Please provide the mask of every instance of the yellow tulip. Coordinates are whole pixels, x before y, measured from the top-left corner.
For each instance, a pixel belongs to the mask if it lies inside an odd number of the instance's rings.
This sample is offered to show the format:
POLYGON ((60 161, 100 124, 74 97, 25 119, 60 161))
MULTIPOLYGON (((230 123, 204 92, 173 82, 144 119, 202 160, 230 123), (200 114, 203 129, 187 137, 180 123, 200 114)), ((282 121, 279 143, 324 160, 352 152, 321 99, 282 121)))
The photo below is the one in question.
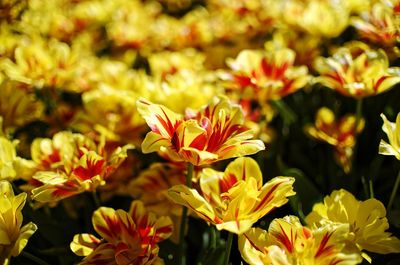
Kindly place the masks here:
POLYGON ((326 196, 323 203, 318 203, 314 205, 313 210, 306 218, 306 222, 310 225, 317 224, 344 224, 349 226, 349 232, 346 237, 346 249, 352 252, 358 252, 368 259, 370 258, 361 250, 365 250, 381 254, 396 253, 400 253, 400 240, 386 231, 390 227, 386 215, 386 210, 383 204, 378 199, 369 199, 365 201, 359 201, 348 191, 342 189, 333 191, 330 195, 326 196))
POLYGON ((292 186, 294 179, 290 177, 275 177, 263 185, 261 172, 256 162, 252 158, 237 158, 237 159, 230 163, 224 172, 219 172, 209 168, 203 170, 200 176, 200 193, 194 189, 190 189, 184 185, 178 185, 171 188, 168 194, 173 201, 187 207, 208 223, 215 225, 218 230, 226 230, 237 234, 241 234, 247 231, 256 222, 276 207, 280 207, 288 201, 287 197, 295 194, 292 186))
POLYGON ((288 48, 280 48, 278 49, 272 49, 268 51, 250 50, 244 50, 240 52, 236 59, 228 59, 227 64, 232 70, 228 73, 222 75, 222 78, 227 80, 226 88, 237 89, 243 93, 243 97, 253 99, 263 103, 269 100, 277 100, 304 87, 311 78, 308 74, 308 70, 306 66, 294 66, 295 52, 288 48))
POLYGON ((37 229, 37 227, 34 223, 30 222, 21 227, 23 220, 22 209, 25 205, 27 194, 22 192, 15 197, 12 187, 10 183, 2 180, 0 183, 0 256, 0 264, 4 265, 8 264, 11 256, 14 257, 18 256, 27 244, 28 240, 37 229))
POLYGON ((142 201, 133 201, 130 208, 129 212, 120 209, 116 210, 106 207, 101 207, 93 213, 92 221, 95 231, 100 235, 102 239, 90 234, 79 234, 75 235, 70 245, 71 250, 77 255, 86 257, 78 264, 82 265, 97 264, 135 264, 139 265, 154 264, 162 261, 158 256, 159 248, 157 244, 170 236, 172 232, 172 223, 169 217, 162 217, 158 218, 152 213, 148 213, 144 207, 142 201))
POLYGON ((290 265, 294 264, 309 265, 344 265, 359 264, 362 258, 356 253, 346 253, 344 250, 344 243, 343 238, 349 231, 348 225, 327 225, 320 227, 309 228, 302 226, 299 220, 296 216, 287 216, 279 219, 274 219, 269 226, 268 232, 259 228, 253 228, 239 237, 239 249, 244 260, 251 265, 261 264, 270 265, 290 265))
POLYGON ((400 82, 400 68, 396 67, 390 67, 386 53, 382 50, 377 50, 367 49, 359 54, 353 53, 350 48, 345 47, 339 49, 332 57, 326 58, 318 57, 315 63, 315 68, 321 75, 315 79, 323 85, 336 91, 345 96, 352 97, 358 99, 379 94, 389 90, 396 84, 400 82))
POLYGON ((111 154, 107 153, 102 145, 97 145, 90 139, 80 134, 75 134, 64 131, 54 135, 53 139, 43 138, 38 138, 33 141, 31 148, 31 156, 36 165, 35 168, 36 172, 28 182, 25 188, 31 190, 33 199, 42 203, 56 202, 65 198, 87 191, 93 191, 98 187, 106 184, 107 179, 120 165, 127 158, 127 150, 133 147, 127 145, 114 149, 111 154))
POLYGON ((381 2, 377 2, 373 5, 371 9, 361 13, 360 17, 356 17, 352 19, 352 23, 359 33, 363 38, 382 47, 394 47, 400 40, 400 19, 396 18, 397 15, 394 6, 386 5, 391 1, 384 1, 387 3, 381 2))
POLYGON ((362 118, 359 122, 357 130, 355 130, 356 117, 353 115, 347 115, 337 120, 334 114, 330 109, 324 107, 318 110, 314 126, 305 126, 306 133, 318 140, 323 141, 333 146, 335 151, 334 155, 337 162, 341 165, 345 172, 349 172, 351 168, 353 149, 356 143, 356 135, 363 130, 365 121, 362 118))
POLYGON ((389 143, 383 140, 381 140, 379 147, 379 153, 383 155, 391 155, 395 156, 399 161, 400 159, 400 113, 398 113, 395 124, 394 122, 392 122, 388 121, 385 115, 381 113, 381 116, 384 122, 382 128, 388 137, 389 143))
POLYGON ((265 148, 263 142, 259 140, 250 140, 253 136, 253 132, 244 126, 243 112, 239 106, 231 104, 226 98, 214 98, 210 104, 196 113, 189 113, 186 118, 181 115, 176 113, 161 105, 154 104, 144 99, 137 100, 138 110, 148 124, 152 131, 147 134, 142 144, 142 149, 143 153, 157 152, 173 161, 185 161, 197 166, 201 165, 210 164, 220 160, 246 155, 253 154, 265 148))

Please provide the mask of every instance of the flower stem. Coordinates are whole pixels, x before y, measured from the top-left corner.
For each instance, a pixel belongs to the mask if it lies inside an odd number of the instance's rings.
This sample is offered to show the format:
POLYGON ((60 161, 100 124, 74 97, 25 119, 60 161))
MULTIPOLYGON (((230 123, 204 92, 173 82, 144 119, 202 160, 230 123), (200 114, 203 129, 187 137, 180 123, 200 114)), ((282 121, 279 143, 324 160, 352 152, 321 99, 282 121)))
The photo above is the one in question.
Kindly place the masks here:
POLYGON ((233 238, 233 233, 230 233, 229 231, 228 236, 226 247, 225 256, 224 265, 229 265, 229 261, 232 244, 233 238))
MULTIPOLYGON (((355 146, 352 147, 353 151, 352 155, 351 156, 351 171, 355 172, 354 171, 354 165, 355 159, 357 155, 357 151, 358 133, 358 129, 362 116, 362 108, 363 100, 361 99, 357 99, 356 102, 356 114, 354 128, 354 136, 356 143, 355 141, 355 146)), ((366 186, 364 184, 364 191, 366 186)))
POLYGON ((93 190, 92 192, 92 196, 94 204, 96 208, 97 209, 101 207, 101 203, 97 193, 96 190, 93 190))
POLYGON ((22 256, 36 263, 36 264, 43 265, 49 265, 48 263, 41 259, 35 256, 34 255, 24 251, 21 252, 21 256, 22 256))
MULTIPOLYGON (((185 263, 185 242, 184 242, 186 227, 187 215, 188 209, 185 207, 183 207, 181 221, 180 227, 179 242, 179 255, 178 257, 179 261, 178 261, 180 265, 186 264, 185 263)), ((188 163, 187 167, 186 184, 187 188, 191 188, 192 184, 193 168, 194 168, 193 164, 189 163, 188 163)))
POLYGON ((398 188, 400 184, 400 170, 399 172, 396 179, 395 184, 392 191, 389 202, 387 208, 388 213, 390 211, 394 201, 398 188))
POLYGON ((215 249, 217 244, 217 237, 216 232, 214 226, 210 226, 210 247, 211 249, 215 249))
POLYGON ((370 198, 374 198, 374 194, 373 183, 371 179, 369 181, 369 192, 370 198))

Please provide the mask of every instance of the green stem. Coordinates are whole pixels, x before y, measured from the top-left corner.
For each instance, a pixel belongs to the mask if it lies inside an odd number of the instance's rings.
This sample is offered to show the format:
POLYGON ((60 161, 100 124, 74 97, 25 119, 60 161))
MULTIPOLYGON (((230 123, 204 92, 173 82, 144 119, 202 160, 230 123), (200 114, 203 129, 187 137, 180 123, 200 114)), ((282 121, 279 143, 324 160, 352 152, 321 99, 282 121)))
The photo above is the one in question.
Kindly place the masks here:
POLYGON ((395 184, 392 191, 389 202, 387 208, 388 213, 391 209, 397 192, 397 191, 400 184, 400 170, 399 172, 396 179, 395 184))
POLYGON ((369 181, 369 188, 370 198, 374 198, 374 196, 373 183, 371 179, 369 181))
POLYGON ((294 111, 281 100, 272 100, 271 103, 279 112, 281 114, 285 125, 289 125, 296 121, 297 117, 294 111))
POLYGON ((368 186, 364 175, 362 175, 361 178, 361 180, 363 187, 366 198, 369 198, 370 196, 368 190, 368 186))
MULTIPOLYGON (((354 135, 356 142, 355 146, 353 148, 353 153, 351 159, 351 171, 355 170, 354 169, 354 163, 356 156, 357 150, 356 146, 357 148, 358 129, 362 116, 362 110, 363 100, 361 99, 357 99, 356 102, 356 117, 354 127, 354 135)), ((365 184, 364 187, 365 189, 365 184)))
POLYGON ((49 264, 43 260, 35 256, 34 255, 24 251, 22 251, 21 253, 21 257, 22 256, 36 263, 36 264, 43 265, 51 265, 49 264))
POLYGON ((216 232, 214 226, 211 225, 210 228, 210 247, 211 249, 215 249, 217 244, 217 237, 216 232))
POLYGON ((229 265, 229 261, 232 244, 233 238, 233 233, 230 233, 229 231, 228 235, 228 239, 227 239, 225 255, 224 265, 229 265))
MULTIPOLYGON (((179 242, 179 255, 178 257, 179 261, 178 261, 180 265, 186 264, 185 263, 185 243, 184 241, 185 237, 186 225, 188 209, 184 206, 183 208, 180 227, 179 242)), ((189 189, 190 188, 192 187, 192 183, 193 169, 194 168, 193 164, 189 163, 188 162, 187 170, 186 181, 186 185, 189 189)))
POLYGON ((100 208, 101 207, 101 203, 96 191, 97 190, 93 190, 92 192, 92 196, 96 209, 100 208))

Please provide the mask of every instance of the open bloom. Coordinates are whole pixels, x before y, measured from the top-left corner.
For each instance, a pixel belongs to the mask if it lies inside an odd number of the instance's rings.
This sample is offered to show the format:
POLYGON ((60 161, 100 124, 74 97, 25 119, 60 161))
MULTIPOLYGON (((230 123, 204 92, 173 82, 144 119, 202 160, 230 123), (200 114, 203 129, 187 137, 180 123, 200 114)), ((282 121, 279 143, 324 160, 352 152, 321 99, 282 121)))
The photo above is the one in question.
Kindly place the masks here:
POLYGON ((316 117, 315 125, 306 127, 305 130, 310 136, 318 140, 323 141, 333 146, 335 151, 335 158, 337 161, 343 168, 345 172, 349 172, 351 168, 351 161, 353 153, 353 149, 356 143, 356 135, 363 130, 365 121, 362 118, 358 123, 357 129, 355 128, 356 124, 356 117, 353 115, 347 115, 338 120, 336 118, 334 114, 330 109, 324 107, 318 110, 316 117))
POLYGON ((132 147, 128 145, 116 148, 110 155, 101 145, 96 145, 92 140, 80 134, 74 134, 70 132, 64 131, 54 135, 53 139, 41 138, 35 139, 31 147, 31 155, 33 160, 36 164, 35 168, 36 172, 29 181, 30 189, 32 189, 32 198, 40 202, 55 202, 68 197, 87 191, 94 191, 98 186, 105 185, 107 179, 119 166, 124 161, 127 156, 127 150, 132 147))
MULTIPOLYGON (((305 218, 308 225, 317 224, 336 223, 349 224, 350 230, 346 237, 346 249, 352 252, 360 252, 364 250, 381 254, 396 253, 400 253, 400 240, 385 231, 390 227, 386 215, 386 210, 383 204, 379 201, 375 199, 369 199, 365 201, 359 201, 348 191, 343 189, 334 191, 324 198, 324 202, 315 204, 311 213, 305 218)), ((364 253, 364 257, 369 258, 364 253)))
POLYGON ((295 92, 305 86, 310 79, 308 74, 308 70, 306 66, 293 66, 296 54, 293 50, 286 48, 282 48, 274 50, 267 51, 245 50, 240 52, 236 59, 228 59, 227 62, 232 71, 222 77, 228 80, 227 88, 238 89, 243 92, 245 98, 257 99, 260 102, 265 102, 269 100, 276 100, 295 92))
POLYGON ((392 122, 388 121, 385 115, 381 113, 381 116, 384 122, 382 128, 388 137, 389 143, 383 140, 381 140, 379 147, 379 153, 383 155, 394 155, 399 161, 400 159, 400 113, 398 113, 395 124, 394 122, 392 122))
POLYGON ((366 39, 378 45, 388 47, 392 47, 396 45, 400 40, 400 20, 395 17, 399 15, 395 10, 394 6, 389 6, 381 2, 376 2, 370 10, 361 13, 360 17, 353 18, 352 23, 356 28, 361 36, 366 39))
POLYGON ((86 257, 78 264, 83 265, 94 265, 99 264, 116 265, 135 264, 139 265, 150 264, 162 264, 162 260, 158 256, 159 249, 157 244, 170 236, 172 231, 172 223, 169 217, 162 217, 158 218, 152 213, 147 213, 141 201, 133 201, 130 208, 129 212, 120 209, 116 210, 106 207, 101 207, 93 213, 92 221, 95 231, 100 235, 101 239, 91 234, 79 234, 75 235, 70 245, 72 251, 77 255, 86 257))
POLYGON ((22 210, 25 204, 27 195, 26 193, 21 193, 15 196, 11 185, 8 181, 0 181, 0 257, 0 264, 8 264, 11 256, 18 256, 27 244, 30 237, 37 229, 37 227, 34 223, 30 222, 22 227, 21 227, 23 219, 22 210))
POLYGON ((216 226, 218 230, 227 230, 233 233, 241 234, 247 231, 257 221, 276 207, 280 207, 288 201, 287 197, 295 194, 292 187, 294 179, 290 177, 275 177, 262 186, 262 174, 256 162, 252 158, 241 157, 230 163, 224 172, 219 172, 209 168, 204 169, 200 177, 200 193, 194 189, 190 189, 184 185, 179 185, 172 187, 169 191, 169 195, 172 200, 177 203, 185 206, 192 210, 202 219, 216 226))
POLYGON ((295 264, 318 265, 344 265, 357 264, 361 262, 360 256, 356 253, 350 254, 343 252, 344 246, 343 240, 349 229, 348 225, 340 224, 336 225, 332 224, 319 227, 309 228, 302 226, 298 218, 294 216, 286 216, 286 217, 273 220, 269 227, 268 232, 259 228, 253 228, 239 237, 239 249, 244 260, 251 265, 261 264, 270 265, 288 265, 295 264))
POLYGON ((25 126, 31 122, 41 119, 44 115, 44 104, 35 97, 33 92, 26 89, 25 85, 20 83, 8 80, 2 80, 0 75, 0 88, 1 92, 0 103, 0 115, 3 119, 4 130, 8 133, 13 133, 16 128, 25 126))
POLYGON ((208 164, 221 160, 235 157, 253 154, 265 148, 263 142, 259 140, 250 140, 253 136, 253 132, 243 125, 244 121, 243 113, 240 106, 231 104, 226 98, 215 98, 208 106, 196 113, 192 113, 185 117, 170 110, 162 105, 154 104, 142 98, 137 102, 138 110, 148 124, 152 131, 147 134, 142 144, 142 149, 143 153, 157 152, 173 161, 182 161, 189 162, 196 166, 208 164))
POLYGON ((311 35, 330 38, 333 38, 338 36, 345 30, 349 23, 350 5, 348 0, 340 0, 336 1, 326 0, 310 0, 306 1, 300 0, 290 0, 284 2, 281 6, 281 14, 284 21, 290 25, 298 28, 306 32, 311 35))
POLYGON ((316 61, 315 66, 320 75, 316 80, 327 87, 335 90, 345 96, 353 97, 358 99, 379 94, 390 89, 396 84, 400 82, 400 68, 396 67, 390 67, 386 53, 382 50, 365 50, 360 54, 352 53, 350 48, 340 48, 332 57, 326 58, 319 57, 316 61))

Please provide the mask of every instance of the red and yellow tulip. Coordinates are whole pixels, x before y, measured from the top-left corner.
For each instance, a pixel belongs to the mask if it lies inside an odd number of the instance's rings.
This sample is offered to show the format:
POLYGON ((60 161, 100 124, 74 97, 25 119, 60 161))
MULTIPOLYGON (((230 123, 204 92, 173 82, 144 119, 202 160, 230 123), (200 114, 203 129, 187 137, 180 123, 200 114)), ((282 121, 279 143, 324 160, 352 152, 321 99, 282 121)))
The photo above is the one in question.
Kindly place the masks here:
POLYGON ((299 219, 295 216, 286 216, 286 217, 273 220, 270 225, 268 231, 258 228, 253 228, 239 237, 239 249, 244 260, 250 264, 281 265, 303 264, 312 265, 342 265, 359 264, 362 258, 357 254, 346 253, 344 250, 344 237, 348 232, 349 228, 345 225, 328 225, 319 227, 309 228, 301 225, 299 219))
POLYGON ((346 172, 350 172, 353 153, 353 149, 356 143, 356 135, 362 131, 364 127, 364 121, 362 118, 358 123, 357 129, 355 128, 356 124, 356 117, 353 115, 347 115, 337 120, 334 113, 329 109, 325 107, 319 109, 316 116, 315 125, 306 127, 306 132, 312 137, 316 139, 327 143, 333 146, 335 151, 335 158, 339 164, 344 170, 346 172))
POLYGON ((101 207, 95 211, 92 218, 92 222, 95 230, 99 235, 101 239, 91 234, 76 234, 70 245, 72 251, 77 255, 86 257, 78 264, 82 265, 109 264, 136 264, 140 265, 159 264, 163 261, 158 256, 158 243, 168 238, 172 232, 172 223, 169 217, 161 217, 157 218, 153 213, 148 213, 145 209, 141 201, 133 201, 130 208, 129 212, 120 209, 116 210, 106 207, 101 207))
POLYGON ((259 140, 250 140, 253 136, 253 132, 245 127, 243 113, 240 107, 231 103, 225 98, 214 98, 210 104, 198 112, 190 113, 185 117, 170 110, 162 105, 154 104, 142 98, 137 102, 138 110, 146 121, 151 130, 146 136, 142 144, 143 153, 158 152, 163 156, 173 161, 183 161, 191 163, 196 166, 210 164, 220 160, 241 156, 253 154, 265 148, 263 142, 259 140))
POLYGON ((230 163, 224 172, 220 172, 209 168, 203 170, 200 176, 200 193, 194 189, 190 189, 184 185, 179 185, 172 187, 169 191, 169 195, 172 200, 177 203, 187 207, 208 223, 215 225, 218 230, 226 230, 237 234, 241 234, 247 231, 256 222, 275 208, 283 205, 289 200, 286 198, 295 194, 292 187, 294 179, 290 177, 275 177, 263 185, 262 174, 257 164, 253 159, 241 157, 230 163))
POLYGON ((378 199, 370 199, 363 201, 359 201, 348 191, 342 189, 333 191, 332 193, 324 198, 324 202, 315 204, 311 213, 306 218, 306 222, 310 225, 345 224, 349 226, 349 231, 346 235, 346 249, 349 251, 362 254, 364 258, 371 260, 366 253, 362 253, 363 250, 382 254, 395 253, 400 253, 400 240, 386 231, 390 227, 386 215, 386 210, 383 204, 378 199))

